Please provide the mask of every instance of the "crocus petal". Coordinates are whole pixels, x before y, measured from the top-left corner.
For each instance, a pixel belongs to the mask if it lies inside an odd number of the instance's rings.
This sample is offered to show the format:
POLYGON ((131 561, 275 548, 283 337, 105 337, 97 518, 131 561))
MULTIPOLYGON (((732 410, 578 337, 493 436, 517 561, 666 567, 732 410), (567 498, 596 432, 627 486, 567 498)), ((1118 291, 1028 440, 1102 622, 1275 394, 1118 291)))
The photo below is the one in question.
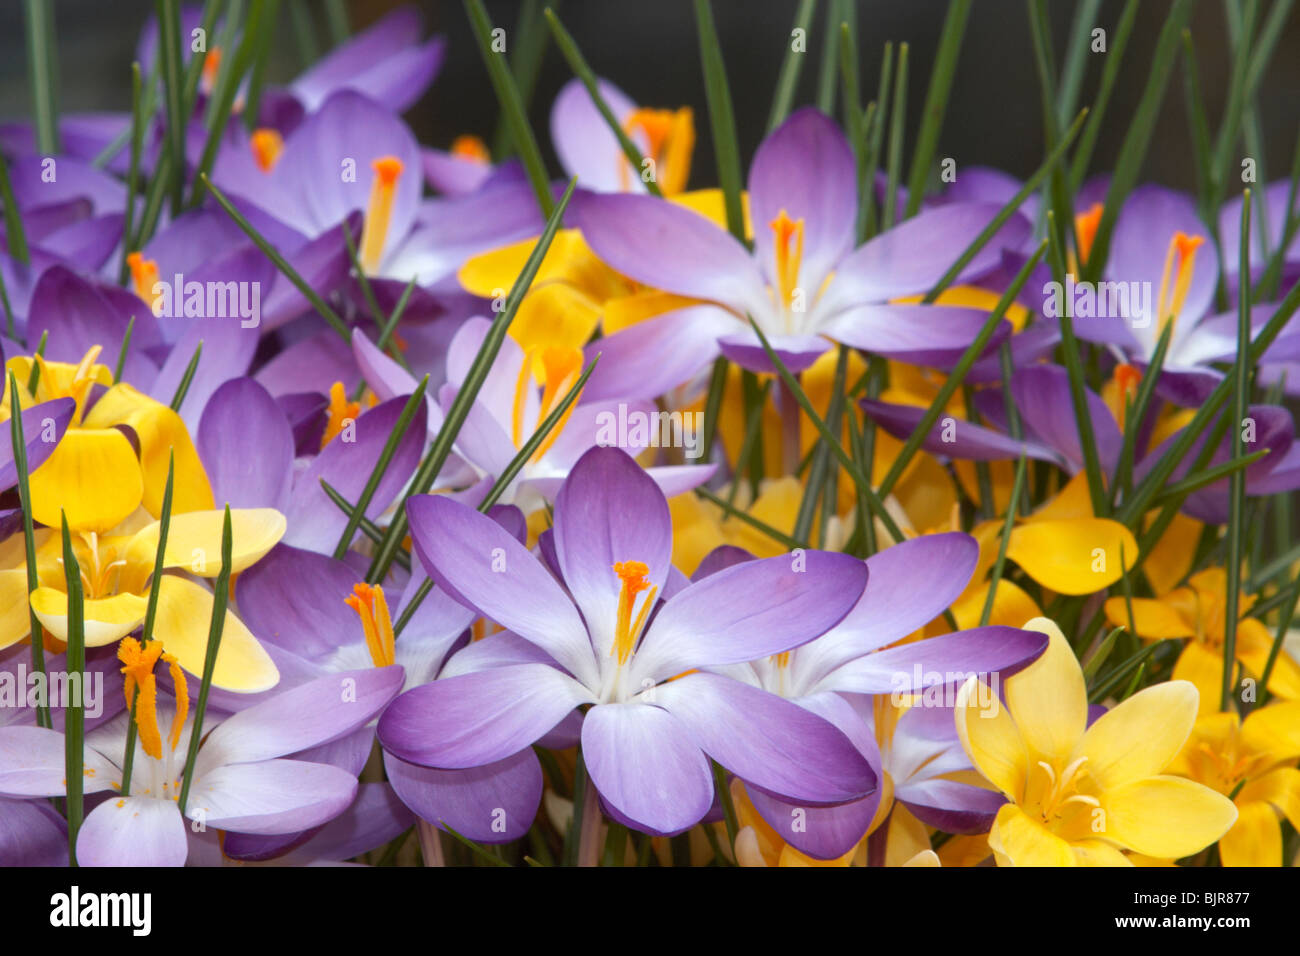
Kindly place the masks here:
POLYGON ((867 580, 866 564, 848 555, 809 551, 739 564, 689 585, 661 608, 633 657, 629 679, 635 687, 644 679, 665 679, 695 667, 740 663, 785 651, 819 636, 840 621, 860 597, 867 580))
MULTIPOLYGON (((75 409, 75 402, 70 398, 62 398, 24 408, 21 415, 21 421, 25 443, 29 475, 38 469, 48 458, 62 439, 75 409)), ((13 442, 0 443, 0 489, 8 489, 17 484, 18 473, 13 454, 13 442)))
MULTIPOLYGON (((1011 390, 1025 426, 1043 442, 1063 456, 1073 471, 1080 470, 1084 464, 1078 425, 1074 413, 1067 370, 1058 366, 1039 365, 1016 372, 1012 381, 1011 390)), ((1085 399, 1092 425, 1099 458, 1104 469, 1114 472, 1124 439, 1111 411, 1099 396, 1085 389, 1085 399)))
POLYGON ((1076 858, 1069 843, 1046 828, 1039 820, 1031 818, 1015 804, 1007 804, 999 811, 989 835, 989 845, 998 856, 999 865, 1005 860, 1010 866, 1064 867, 1076 865, 1076 858))
MULTIPOLYGON (((381 404, 363 414, 355 421, 355 441, 345 441, 341 435, 331 441, 297 478, 291 503, 286 514, 288 526, 284 541, 296 547, 326 552, 333 550, 346 528, 347 518, 327 496, 321 484, 323 479, 349 501, 358 501, 408 400, 400 396, 381 404)), ((375 520, 397 495, 415 470, 425 442, 427 406, 421 405, 416 411, 376 489, 366 512, 368 519, 375 520)))
POLYGON ((185 823, 176 805, 170 801, 148 797, 131 796, 106 800, 86 817, 78 834, 76 853, 78 865, 93 867, 156 866, 178 867, 184 865, 188 854, 185 823))
POLYGON ((275 759, 251 763, 220 766, 196 778, 186 813, 192 820, 202 820, 208 827, 257 834, 295 832, 320 825, 339 815, 350 805, 357 792, 357 780, 352 774, 333 766, 294 760, 275 759))
POLYGON ((214 392, 204 408, 197 432, 198 450, 213 489, 214 499, 237 508, 267 507, 285 511, 291 485, 294 454, 294 439, 288 420, 269 393, 253 379, 237 378, 225 383, 214 392))
MULTIPOLYGON (((213 613, 213 594, 204 587, 187 579, 165 574, 154 586, 160 588, 154 636, 185 670, 196 675, 203 673, 210 621, 213 613)), ((278 671, 266 652, 243 624, 231 611, 227 610, 212 680, 214 686, 237 692, 256 693, 273 687, 279 680, 278 671)))
POLYGON ((590 779, 616 817, 655 835, 671 835, 684 831, 702 819, 713 804, 713 780, 707 759, 685 726, 669 712, 643 703, 608 704, 593 708, 585 718, 582 731, 582 749, 590 779))
MULTIPOLYGON (((940 305, 891 305, 876 304, 858 306, 842 312, 823 325, 819 331, 838 342, 900 361, 939 368, 947 368, 957 363, 987 322, 989 314, 979 309, 940 305)), ((996 349, 1011 334, 1011 325, 1004 320, 998 324, 986 349, 996 349)))
POLYGON ((592 448, 576 463, 555 502, 555 551, 564 581, 584 617, 597 658, 608 656, 614 644, 620 596, 619 580, 613 565, 627 561, 640 561, 648 566, 647 580, 655 589, 664 590, 670 563, 673 530, 667 504, 654 482, 629 454, 617 448, 592 448))
POLYGON ((584 625, 572 602, 532 554, 494 520, 444 496, 426 495, 409 498, 406 506, 416 553, 430 577, 491 620, 538 645, 585 684, 593 684, 596 679, 596 663, 584 625), (524 602, 515 595, 528 595, 524 602))
MULTIPOLYGON (((28 725, 0 727, 0 794, 15 797, 39 797, 63 795, 67 789, 64 735, 54 730, 28 725)), ((84 754, 85 779, 82 786, 86 793, 109 789, 120 775, 116 767, 96 751, 87 747, 84 754)))
MULTIPOLYGON (((197 576, 216 578, 222 571, 222 548, 225 516, 223 511, 207 510, 171 516, 164 561, 165 568, 182 568, 197 576)), ((238 573, 254 564, 275 546, 285 532, 286 520, 283 514, 271 508, 231 509, 231 573, 238 573)), ((160 522, 154 522, 137 533, 128 544, 128 554, 136 559, 151 564, 158 549, 160 522)))
POLYGON ((1197 718, 1198 696, 1195 686, 1185 681, 1169 681, 1146 688, 1112 708, 1088 728, 1079 746, 1079 753, 1088 757, 1088 772, 1101 788, 1112 788, 1158 774, 1167 767, 1183 746, 1197 718))
POLYGON ((957 733, 967 755, 978 770, 1005 794, 1014 800, 1019 799, 1025 783, 1029 762, 1029 757, 1025 742, 1016 723, 991 690, 973 675, 959 691, 954 710, 957 733))
POLYGON ((536 754, 530 748, 487 766, 461 770, 440 770, 409 763, 385 750, 384 761, 390 783, 401 800, 423 819, 435 825, 444 824, 469 839, 489 843, 504 843, 524 837, 536 817, 543 790, 543 774, 536 754))
POLYGON ((1276 812, 1267 803, 1253 802, 1244 802, 1237 805, 1238 819, 1219 841, 1219 852, 1222 865, 1226 867, 1283 867, 1284 856, 1281 826, 1276 812))
POLYGON ((976 628, 903 644, 850 660, 833 671, 817 685, 818 689, 864 694, 919 693, 930 687, 951 685, 964 681, 972 674, 985 674, 1016 666, 1041 654, 1048 642, 1041 633, 1014 628, 990 626, 976 628))
MULTIPOLYGON (((551 139, 561 164, 569 176, 576 176, 585 187, 604 192, 628 189, 634 183, 639 185, 639 175, 631 171, 619 144, 581 80, 575 77, 560 90, 551 109, 550 120, 551 139)), ((619 122, 624 122, 627 116, 635 110, 636 104, 614 85, 602 79, 597 79, 597 87, 601 97, 619 122)))
POLYGON ((1101 794, 1101 808, 1105 813, 1105 837, 1144 855, 1167 859, 1176 859, 1194 854, 1223 836, 1237 819, 1237 808, 1224 796, 1194 781, 1179 777, 1155 776, 1105 791, 1101 794))
POLYGON ((9 867, 64 866, 68 860, 66 823, 45 800, 12 800, 0 798, 0 865, 9 867))
MULTIPOLYGON (((928 292, 1000 210, 1000 205, 992 203, 961 203, 925 211, 867 242, 842 260, 819 305, 834 311, 862 302, 881 302, 907 295, 928 292)), ((1031 232, 1030 223, 1016 213, 985 245, 961 273, 959 280, 978 275, 1000 264, 1003 248, 1018 248, 1031 232)))
MULTIPOLYGON (((831 346, 831 342, 819 335, 768 335, 768 343, 783 365, 793 374, 808 370, 831 346)), ((743 329, 719 338, 719 346, 723 355, 747 370, 765 374, 777 374, 777 367, 769 358, 757 334, 751 329, 743 329)))
POLYGON ((863 797, 875 788, 878 779, 862 755, 836 726, 794 703, 754 687, 721 676, 702 672, 690 674, 655 688, 655 702, 683 723, 703 750, 742 779, 775 795, 816 804, 832 804, 863 797))
POLYGON ((1037 582, 1057 592, 1073 595, 1092 594, 1119 581, 1125 565, 1131 566, 1137 560, 1138 546, 1135 536, 1120 523, 1107 519, 1078 518, 1067 520, 1030 520, 1014 527, 1007 542, 1007 557, 1016 563, 1037 582))
POLYGON ((220 765, 265 760, 296 753, 343 737, 366 723, 398 694, 404 677, 400 667, 383 667, 343 672, 325 677, 276 694, 266 700, 245 709, 224 721, 206 737, 194 771, 199 776, 220 765))
POLYGON ((600 359, 583 393, 587 401, 611 399, 647 399, 654 398, 690 380, 718 356, 720 338, 739 328, 735 315, 715 306, 699 305, 664 313, 597 340, 586 347, 585 358, 588 363, 599 354, 600 359))
MULTIPOLYGON (((148 602, 138 594, 124 592, 104 598, 85 599, 83 605, 85 644, 89 647, 98 647, 113 643, 130 633, 144 620, 148 602)), ((45 630, 61 641, 67 641, 67 595, 62 591, 42 586, 30 594, 31 607, 45 630)))
POLYGON ((579 190, 571 200, 568 220, 578 227, 593 250, 612 268, 646 285, 677 294, 719 303, 740 314, 761 312, 767 307, 763 294, 766 284, 753 258, 735 238, 700 215, 681 206, 654 197, 628 194, 598 194, 579 190))
POLYGON ((573 679, 546 664, 523 664, 493 668, 436 681, 410 690, 392 702, 379 720, 378 735, 382 747, 403 759, 424 766, 452 769, 478 767, 508 758, 534 742, 580 704, 595 702, 591 694, 573 679))
POLYGON ((748 184, 751 217, 758 226, 754 236, 755 256, 763 266, 771 285, 776 285, 773 230, 765 227, 784 211, 790 219, 803 222, 802 259, 799 269, 800 283, 811 292, 819 289, 826 276, 854 245, 856 212, 856 173, 853 153, 839 125, 811 106, 797 110, 759 145, 750 168, 748 184))
MULTIPOLYGON (((921 447, 934 455, 976 461, 1016 460, 1022 452, 1028 457, 1056 463, 1060 460, 1054 451, 1037 442, 1018 441, 986 427, 969 422, 952 415, 941 415, 926 434, 921 447)), ((858 403, 867 415, 893 437, 904 441, 914 432, 925 415, 927 409, 917 406, 891 403, 863 398, 858 403)))
POLYGON ((65 434, 48 459, 30 475, 31 505, 34 520, 51 527, 60 527, 62 516, 66 514, 70 529, 105 532, 119 524, 139 506, 144 491, 139 462, 129 440, 120 431, 110 428, 77 428, 65 434))
POLYGON ((1056 624, 1045 617, 1027 622, 1024 629, 1048 634, 1049 642, 1046 651, 1030 665, 1004 681, 1006 702, 1031 752, 1045 756, 1065 758, 1071 753, 1084 732, 1087 716, 1087 694, 1081 667, 1068 642, 1056 624))

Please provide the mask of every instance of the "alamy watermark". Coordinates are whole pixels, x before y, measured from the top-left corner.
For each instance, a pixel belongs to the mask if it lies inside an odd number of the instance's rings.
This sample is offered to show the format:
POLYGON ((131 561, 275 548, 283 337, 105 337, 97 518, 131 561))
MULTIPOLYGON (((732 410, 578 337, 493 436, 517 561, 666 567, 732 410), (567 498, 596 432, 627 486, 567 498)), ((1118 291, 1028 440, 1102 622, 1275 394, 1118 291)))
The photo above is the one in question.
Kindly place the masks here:
POLYGON ((154 283, 151 290, 153 314, 157 317, 214 318, 240 318, 241 328, 258 328, 261 318, 261 283, 242 281, 186 281, 183 274, 176 272, 171 283, 159 281, 154 283))
POLYGON ((1077 281, 1075 275, 1067 273, 1063 284, 1053 280, 1045 283, 1042 289, 1044 300, 1043 313, 1048 318, 1124 318, 1134 328, 1145 328, 1150 325, 1153 312, 1151 283, 1143 281, 1105 281, 1099 282, 1077 281))
POLYGON ((703 412, 662 411, 648 412, 620 403, 616 412, 607 410, 596 414, 596 445, 638 449, 649 447, 667 447, 682 448, 686 458, 697 459, 703 455, 703 412))
POLYGON ((39 707, 67 708, 82 705, 86 717, 97 718, 103 714, 104 693, 103 689, 104 675, 102 671, 86 672, 73 672, 51 671, 47 674, 40 671, 28 672, 26 665, 20 661, 14 671, 0 671, 0 708, 39 707))

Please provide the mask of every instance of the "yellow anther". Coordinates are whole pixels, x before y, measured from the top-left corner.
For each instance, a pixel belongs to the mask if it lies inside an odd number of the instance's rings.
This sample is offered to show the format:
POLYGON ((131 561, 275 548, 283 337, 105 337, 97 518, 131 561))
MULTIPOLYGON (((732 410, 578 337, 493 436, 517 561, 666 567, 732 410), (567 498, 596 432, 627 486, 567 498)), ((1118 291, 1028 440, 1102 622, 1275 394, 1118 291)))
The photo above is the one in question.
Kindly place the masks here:
POLYGON ((269 173, 275 166, 284 148, 284 141, 282 136, 277 130, 270 128, 259 128, 253 132, 250 138, 250 147, 255 160, 262 172, 269 173))
POLYGON ((802 256, 804 236, 804 219, 791 220, 783 207, 775 219, 768 223, 774 234, 775 272, 780 305, 787 307, 791 304, 798 279, 802 256))
POLYGON ((370 197, 366 212, 360 251, 359 255, 362 267, 369 273, 378 268, 384 250, 396 188, 403 171, 403 162, 394 156, 386 156, 375 160, 372 164, 375 174, 370 197))

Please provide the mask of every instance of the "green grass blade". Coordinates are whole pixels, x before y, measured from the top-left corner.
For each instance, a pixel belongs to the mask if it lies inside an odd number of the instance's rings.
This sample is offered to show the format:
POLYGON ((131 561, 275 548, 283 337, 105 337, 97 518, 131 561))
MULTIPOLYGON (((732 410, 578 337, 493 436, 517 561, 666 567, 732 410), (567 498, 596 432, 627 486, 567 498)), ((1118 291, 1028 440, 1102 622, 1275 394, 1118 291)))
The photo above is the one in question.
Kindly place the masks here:
POLYGON ((65 513, 62 517, 62 550, 67 600, 67 638, 66 665, 69 680, 65 686, 76 689, 75 700, 65 700, 65 776, 67 783, 66 804, 68 831, 69 863, 76 866, 75 848, 84 810, 84 723, 85 639, 84 600, 80 567, 72 547, 71 535, 65 513), (76 674, 75 685, 71 678, 76 674))
POLYGON ((897 193, 901 175, 908 79, 908 43, 901 43, 899 49, 899 54, 895 79, 890 119, 890 134, 888 144, 887 173, 887 189, 881 223, 882 232, 891 228, 896 222, 897 193))
POLYGON ((747 244, 741 198, 741 170, 736 128, 731 95, 711 7, 709 0, 694 0, 694 9, 699 39, 700 53, 716 157, 719 183, 723 192, 728 230, 741 242, 747 244))
POLYGON ((951 0, 942 30, 923 109, 908 185, 908 198, 904 219, 913 216, 920 208, 945 116, 966 26, 973 0, 951 0))
POLYGON ((988 584, 988 590, 978 626, 983 627, 988 625, 994 605, 996 592, 1003 575, 1009 541, 1017 515, 1019 503, 1024 485, 1027 463, 1027 459, 1023 452, 1018 460, 1012 492, 1000 537, 997 555, 988 584))
MULTIPOLYGON (((28 596, 40 586, 37 568, 26 443, 21 416, 21 405, 18 397, 16 377, 11 370, 8 376, 11 401, 11 437, 19 497, 19 504, 23 519, 24 548, 28 596)), ((45 675, 48 684, 41 625, 28 599, 29 627, 33 672, 45 675)), ((49 729, 52 725, 48 701, 37 706, 37 725, 49 729)))
POLYGON ((1098 93, 1090 112, 1090 119, 1079 140, 1078 148, 1071 163, 1070 178, 1071 193, 1077 193, 1086 174, 1123 59, 1123 55, 1132 32, 1138 9, 1138 0, 1128 0, 1113 34, 1110 38, 1098 93))
POLYGON ((6 240, 10 255, 25 265, 31 261, 20 212, 14 198, 7 162, 4 156, 0 154, 0 200, 3 204, 4 210, 6 240))
POLYGON ((26 44, 30 90, 38 151, 46 157, 62 152, 58 125, 59 101, 59 75, 54 17, 55 4, 50 0, 25 0, 26 44))
POLYGON ((780 126, 789 114, 806 54, 806 44, 818 0, 800 0, 778 77, 767 125, 768 135, 780 126), (794 31, 802 31, 801 36, 805 45, 805 51, 797 51, 794 46, 794 31))
POLYGON ((529 179, 543 214, 549 219, 555 207, 547 174, 536 139, 529 124, 522 99, 509 68, 507 56, 492 49, 493 25, 481 0, 464 0, 465 8, 492 85, 515 146, 519 152, 529 179))
MULTIPOLYGON (((166 118, 166 135, 172 155, 182 158, 185 154, 186 119, 180 66, 181 54, 180 8, 179 0, 155 0, 155 10, 158 24, 157 53, 162 77, 166 118)), ((182 201, 183 181, 183 163, 173 164, 172 181, 167 188, 172 198, 172 214, 179 213, 182 201)))

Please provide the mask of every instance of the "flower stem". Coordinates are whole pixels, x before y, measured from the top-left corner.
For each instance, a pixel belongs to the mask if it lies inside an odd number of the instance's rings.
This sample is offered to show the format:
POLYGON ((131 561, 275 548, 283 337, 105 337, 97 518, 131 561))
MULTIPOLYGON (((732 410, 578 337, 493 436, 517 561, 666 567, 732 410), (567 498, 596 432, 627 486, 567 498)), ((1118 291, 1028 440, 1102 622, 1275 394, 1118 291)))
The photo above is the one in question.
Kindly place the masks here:
POLYGON ((597 791, 589 775, 585 779, 585 785, 581 796, 582 807, 577 855, 577 866, 582 867, 593 867, 598 865, 601 851, 600 831, 601 817, 597 791))
POLYGON ((417 819, 417 829, 425 867, 445 867, 446 863, 440 834, 438 828, 422 819, 417 819))

